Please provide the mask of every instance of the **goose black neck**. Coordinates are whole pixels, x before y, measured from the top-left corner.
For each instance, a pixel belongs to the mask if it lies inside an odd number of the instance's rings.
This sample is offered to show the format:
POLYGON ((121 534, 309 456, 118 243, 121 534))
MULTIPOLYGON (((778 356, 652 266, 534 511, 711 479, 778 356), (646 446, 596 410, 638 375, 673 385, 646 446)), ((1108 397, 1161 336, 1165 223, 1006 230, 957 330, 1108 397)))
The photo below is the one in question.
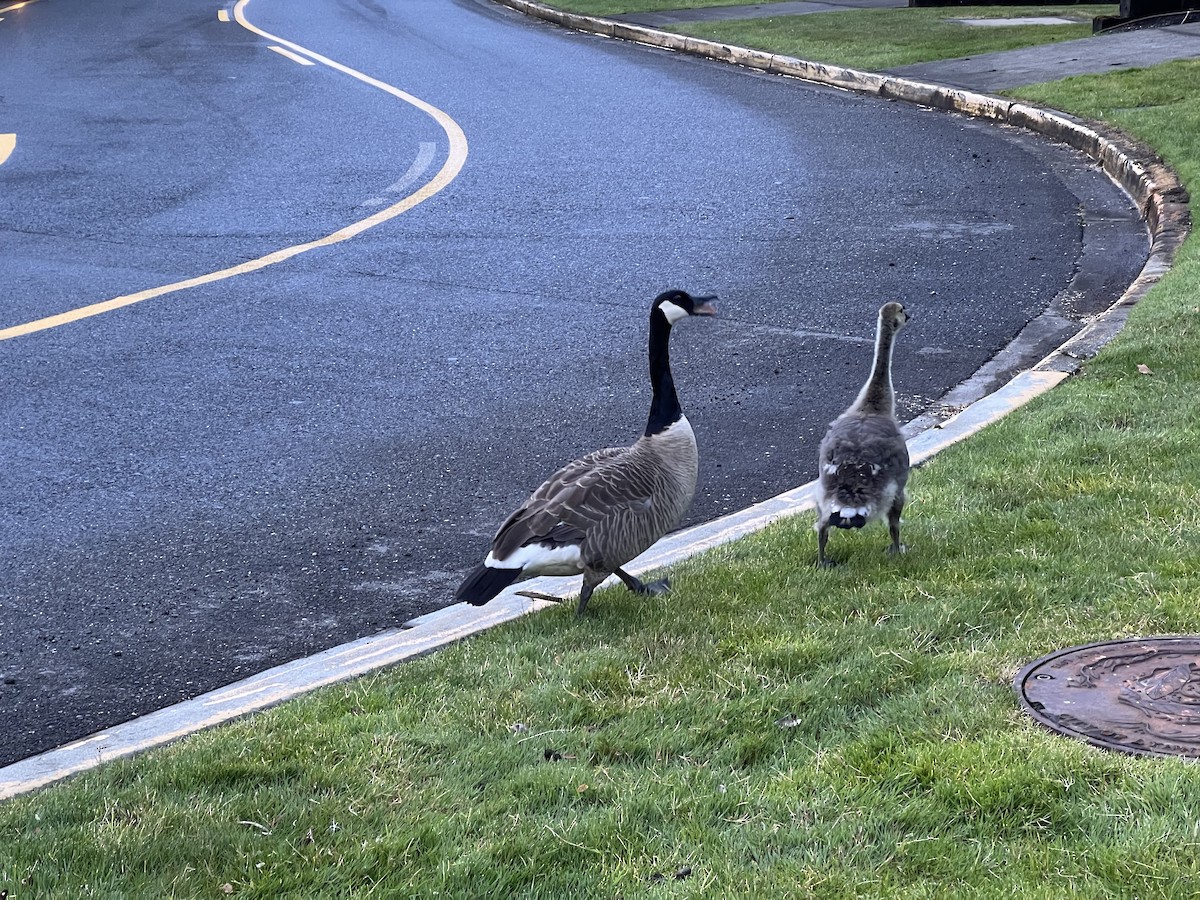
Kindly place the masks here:
POLYGON ((683 417, 669 363, 669 341, 671 325, 661 311, 656 308, 651 311, 648 350, 650 380, 652 389, 652 400, 647 424, 644 434, 648 437, 663 431, 683 417))

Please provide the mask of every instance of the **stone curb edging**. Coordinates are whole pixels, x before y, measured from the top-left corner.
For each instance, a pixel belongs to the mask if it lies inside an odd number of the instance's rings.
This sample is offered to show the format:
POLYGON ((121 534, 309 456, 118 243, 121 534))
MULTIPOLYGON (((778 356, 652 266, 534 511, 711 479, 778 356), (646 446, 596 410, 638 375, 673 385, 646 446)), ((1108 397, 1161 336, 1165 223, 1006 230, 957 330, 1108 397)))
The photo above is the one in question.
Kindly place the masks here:
MULTIPOLYGON (((371 673, 435 651, 450 644, 556 604, 544 600, 524 598, 523 591, 560 596, 567 600, 578 593, 578 578, 541 577, 511 586, 482 608, 458 603, 412 619, 404 625, 277 666, 232 684, 114 726, 71 743, 0 768, 0 802, 110 762, 170 743, 193 733, 261 711, 314 690, 371 673)), ((671 565, 752 534, 776 522, 814 509, 817 482, 810 482, 735 513, 670 534, 624 568, 636 574, 671 565)), ((913 465, 919 465, 941 450, 964 439, 1068 377, 1063 371, 1026 371, 938 427, 927 428, 907 441, 913 465)), ((604 586, 619 584, 615 575, 604 586)))
MULTIPOLYGON (((924 415, 905 428, 913 464, 917 466, 943 449, 966 438, 1065 380, 1120 330, 1131 308, 1166 274, 1190 228, 1188 197, 1178 177, 1147 147, 1108 127, 1002 98, 730 46, 633 25, 560 11, 529 0, 494 0, 516 10, 573 29, 679 51, 830 86, 962 113, 1020 127, 1069 145, 1090 157, 1138 204, 1151 238, 1150 254, 1140 274, 1113 305, 1041 361, 943 423, 924 415)), ((568 596, 577 588, 574 579, 540 577, 509 588, 483 609, 456 604, 416 618, 403 626, 279 666, 225 687, 110 728, 75 742, 0 769, 0 802, 110 761, 160 746, 191 733, 265 709, 319 687, 357 677, 433 651, 464 638, 554 604, 518 595, 524 590, 568 596)), ((636 573, 673 564, 755 532, 778 520, 812 510, 816 483, 811 482, 740 511, 667 536, 625 568, 636 573)))
POLYGON ((449 644, 554 604, 546 601, 532 601, 508 593, 479 609, 458 604, 420 616, 403 626, 353 641, 267 670, 216 690, 144 715, 0 769, 0 802, 78 773, 171 742, 194 733, 266 709, 310 691, 367 674, 432 652, 449 644))

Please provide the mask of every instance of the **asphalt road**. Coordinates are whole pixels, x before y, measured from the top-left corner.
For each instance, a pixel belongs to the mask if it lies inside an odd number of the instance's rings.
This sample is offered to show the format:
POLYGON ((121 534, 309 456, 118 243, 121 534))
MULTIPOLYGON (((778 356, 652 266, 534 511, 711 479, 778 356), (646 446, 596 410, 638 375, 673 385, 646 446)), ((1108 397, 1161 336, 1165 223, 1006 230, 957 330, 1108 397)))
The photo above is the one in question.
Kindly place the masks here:
POLYGON ((0 133, 17 135, 0 173, 0 655, 0 765, 275 665, 389 627, 449 602, 458 577, 484 553, 494 527, 555 466, 589 449, 632 441, 646 419, 645 322, 650 298, 669 285, 721 295, 721 319, 679 326, 671 350, 681 398, 701 442, 702 480, 689 522, 710 519, 811 479, 820 435, 865 378, 877 306, 901 299, 916 315, 896 351, 896 382, 904 412, 913 417, 977 369, 1064 290, 1081 315, 1115 298, 1140 266, 1145 243, 1123 198, 1096 172, 1066 151, 943 113, 851 95, 556 29, 474 0, 252 0, 245 21, 352 70, 299 62, 206 2, 43 0, 0 15, 0 133), (263 256, 338 232, 411 196, 442 174, 441 190, 353 238, 266 266, 263 256), (45 318, 220 271, 230 275, 50 327, 45 318), (1081 206, 1112 246, 1094 277, 1076 278, 1086 248, 1081 206))

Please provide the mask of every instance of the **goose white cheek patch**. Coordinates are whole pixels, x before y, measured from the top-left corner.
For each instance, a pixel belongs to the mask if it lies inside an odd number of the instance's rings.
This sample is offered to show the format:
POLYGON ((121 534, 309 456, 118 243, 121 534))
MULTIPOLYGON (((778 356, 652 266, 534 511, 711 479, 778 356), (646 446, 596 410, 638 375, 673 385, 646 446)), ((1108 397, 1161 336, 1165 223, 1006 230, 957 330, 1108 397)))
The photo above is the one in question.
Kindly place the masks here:
POLYGON ((688 312, 683 308, 669 301, 665 301, 659 307, 666 317, 668 322, 673 325, 680 320, 688 316, 688 312))

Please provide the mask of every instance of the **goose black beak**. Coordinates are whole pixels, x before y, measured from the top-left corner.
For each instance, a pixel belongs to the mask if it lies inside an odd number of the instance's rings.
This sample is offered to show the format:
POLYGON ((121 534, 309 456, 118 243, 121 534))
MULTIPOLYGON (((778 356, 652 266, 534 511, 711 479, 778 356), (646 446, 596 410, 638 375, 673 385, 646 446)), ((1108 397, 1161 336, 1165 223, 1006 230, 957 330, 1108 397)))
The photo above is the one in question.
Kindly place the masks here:
POLYGON ((693 298, 693 315, 708 316, 715 316, 717 313, 716 302, 718 298, 715 294, 710 296, 696 297, 693 298))

